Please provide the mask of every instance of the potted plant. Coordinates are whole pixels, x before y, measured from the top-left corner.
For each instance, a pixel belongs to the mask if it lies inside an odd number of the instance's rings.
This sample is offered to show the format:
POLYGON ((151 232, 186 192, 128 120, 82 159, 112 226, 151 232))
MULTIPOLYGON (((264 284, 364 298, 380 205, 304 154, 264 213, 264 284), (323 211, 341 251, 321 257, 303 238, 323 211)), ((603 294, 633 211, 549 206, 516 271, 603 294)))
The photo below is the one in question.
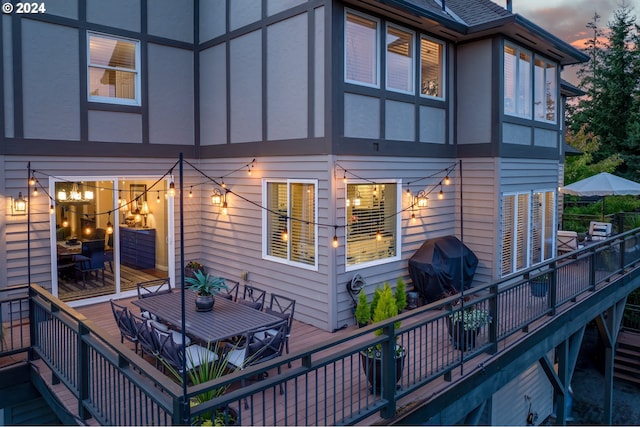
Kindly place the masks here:
POLYGON ((224 278, 212 276, 208 273, 205 275, 200 269, 194 272, 194 277, 185 278, 185 282, 190 284, 189 289, 195 291, 198 295, 196 298, 196 307, 197 311, 210 311, 214 304, 214 293, 224 289, 224 290, 228 290, 224 278))
MULTIPOLYGON (((377 345, 369 347, 361 352, 361 362, 371 388, 371 392, 379 392, 382 384, 382 350, 381 345, 377 345)), ((382 288, 376 288, 373 299, 377 303, 371 319, 373 323, 380 322, 398 315, 398 308, 396 296, 387 282, 385 282, 382 288)), ((401 378, 404 366, 405 349, 402 345, 395 344, 395 373, 396 383, 401 378)), ((382 328, 375 331, 376 336, 382 334, 382 328)), ((400 327, 400 322, 395 322, 395 328, 400 327)))
POLYGON ((357 306, 355 312, 355 316, 359 327, 363 327, 367 325, 371 319, 371 308, 369 302, 368 304, 366 293, 362 289, 359 295, 359 297, 357 306))
MULTIPOLYGON (((229 352, 220 352, 216 343, 212 352, 202 352, 200 357, 204 359, 197 369, 188 370, 187 377, 190 383, 194 386, 208 382, 219 378, 234 371, 229 364, 229 352), (208 356, 210 354, 222 354, 226 354, 220 358, 215 359, 208 356)), ((195 417, 193 425, 211 426, 238 425, 238 414, 236 410, 228 406, 204 413, 195 417)), ((191 408, 215 398, 222 396, 227 390, 230 385, 225 385, 202 393, 191 398, 190 403, 191 408)), ((163 365, 171 374, 179 384, 182 384, 182 376, 178 370, 163 359, 160 359, 163 365)), ((191 359, 193 357, 191 353, 187 352, 187 357, 191 359)), ((210 350, 209 345, 206 350, 210 350)))
POLYGON ((461 310, 459 309, 448 316, 449 332, 454 348, 466 351, 474 348, 476 344, 476 337, 481 331, 482 327, 492 322, 492 318, 487 310, 476 308, 475 306, 461 310))
POLYGON ((397 280, 394 295, 396 300, 396 304, 398 309, 398 313, 400 313, 407 307, 407 303, 406 284, 400 276, 397 280))
POLYGON ((195 277, 195 273, 196 271, 200 271, 204 273, 206 273, 206 269, 203 264, 202 264, 197 261, 189 261, 186 265, 184 269, 184 275, 185 279, 188 278, 193 278, 195 277))

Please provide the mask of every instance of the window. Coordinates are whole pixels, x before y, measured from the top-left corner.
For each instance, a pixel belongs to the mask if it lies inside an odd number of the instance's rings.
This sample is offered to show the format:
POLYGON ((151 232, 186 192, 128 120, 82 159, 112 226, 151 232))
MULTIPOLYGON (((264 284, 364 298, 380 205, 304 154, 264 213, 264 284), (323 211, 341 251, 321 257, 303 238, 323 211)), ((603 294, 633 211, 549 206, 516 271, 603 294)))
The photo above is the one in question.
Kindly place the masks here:
POLYGON ((531 94, 532 90, 531 69, 531 55, 528 53, 517 48, 505 45, 504 50, 504 113, 510 115, 526 118, 531 118, 531 94))
POLYGON ((413 34, 390 25, 387 27, 386 42, 387 53, 386 56, 386 87, 389 89, 407 93, 414 93, 414 85, 413 72, 414 68, 413 61, 413 34))
POLYGON ((444 75, 444 45, 422 36, 420 50, 420 60, 421 82, 420 93, 425 96, 443 98, 443 93, 444 83, 443 79, 444 75))
POLYGON ((536 57, 534 70, 535 106, 535 119, 541 121, 556 122, 557 89, 556 78, 556 66, 536 57))
POLYGON ((312 181, 283 181, 279 182, 266 182, 265 199, 263 205, 267 208, 264 212, 264 256, 270 259, 299 265, 316 267, 317 242, 316 183, 312 181))
POLYGON ((396 183, 368 184, 347 184, 347 191, 346 219, 347 227, 347 258, 346 263, 347 267, 384 260, 396 259, 399 252, 398 243, 399 215, 395 214, 399 211, 398 202, 398 191, 396 183))
POLYGON ((140 105, 139 42, 130 40, 92 33, 88 33, 88 43, 89 47, 88 58, 88 79, 89 101, 133 105, 140 105))
POLYGON ((553 231, 555 227, 555 192, 551 191, 527 192, 503 195, 501 218, 501 259, 500 270, 501 276, 505 276, 549 259, 553 257, 553 231))
POLYGON ((379 67, 378 62, 378 30, 379 24, 377 20, 349 12, 346 14, 345 33, 345 81, 379 88, 378 71, 379 67))

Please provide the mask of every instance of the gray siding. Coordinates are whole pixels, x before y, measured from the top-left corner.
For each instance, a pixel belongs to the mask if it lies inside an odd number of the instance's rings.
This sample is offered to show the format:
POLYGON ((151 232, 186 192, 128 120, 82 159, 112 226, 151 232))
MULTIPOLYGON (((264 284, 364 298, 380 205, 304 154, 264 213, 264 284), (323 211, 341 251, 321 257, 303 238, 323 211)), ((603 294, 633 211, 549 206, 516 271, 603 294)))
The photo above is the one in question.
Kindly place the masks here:
POLYGON ((24 122, 24 134, 25 138, 68 140, 80 140, 80 96, 87 96, 79 93, 79 32, 74 29, 35 21, 23 20, 22 25, 23 88, 24 104, 23 112, 24 122), (50 52, 57 52, 53 56, 50 52))
POLYGON ((226 49, 226 44, 221 44, 200 52, 200 145, 226 144, 227 140, 227 90, 226 57, 225 53, 226 49))
POLYGON ((510 123, 503 123, 503 141, 505 144, 528 145, 532 145, 532 128, 528 126, 518 125, 510 123))
POLYGON ((380 135, 380 99, 376 97, 357 95, 358 94, 344 93, 344 133, 345 137, 378 139, 380 135))
POLYGON ((181 1, 177 3, 175 0, 153 0, 147 2, 147 13, 148 33, 154 35, 184 42, 192 43, 194 33, 193 24, 194 20, 193 1, 181 1))
POLYGON ((149 102, 150 142, 158 144, 178 144, 193 145, 195 129, 194 118, 194 88, 192 80, 189 76, 194 76, 193 63, 193 55, 191 51, 153 44, 149 44, 149 102))
POLYGON ((95 141, 137 143, 142 143, 142 119, 139 114, 99 111, 89 111, 88 118, 88 124, 89 140, 95 141))
POLYGON ((4 78, 3 87, 3 103, 5 128, 2 133, 8 138, 15 137, 13 104, 14 102, 13 83, 14 71, 12 59, 13 51, 11 41, 12 20, 10 16, 2 14, 2 22, 2 46, 3 74, 4 78))
POLYGON ((415 105, 410 103, 387 100, 385 104, 385 125, 386 139, 389 140, 413 141, 416 139, 415 134, 415 105))
POLYGON ((120 28, 136 32, 140 32, 141 15, 141 5, 140 0, 88 0, 86 5, 87 21, 116 28, 120 28))
POLYGON ((457 83, 456 94, 458 144, 478 144, 491 142, 492 122, 491 118, 492 110, 492 98, 496 92, 492 84, 493 65, 491 40, 483 40, 459 46, 457 54, 457 83))
POLYGON ((231 48, 229 83, 231 96, 230 104, 231 143, 262 141, 262 54, 261 45, 262 35, 260 31, 256 31, 234 39, 230 42, 231 48))
POLYGON ((199 37, 199 42, 203 42, 222 35, 226 32, 226 2, 224 1, 199 0, 199 28, 200 32, 199 37))
POLYGON ((229 2, 229 18, 230 32, 249 24, 259 21, 262 16, 262 9, 261 11, 262 0, 236 0, 229 2))

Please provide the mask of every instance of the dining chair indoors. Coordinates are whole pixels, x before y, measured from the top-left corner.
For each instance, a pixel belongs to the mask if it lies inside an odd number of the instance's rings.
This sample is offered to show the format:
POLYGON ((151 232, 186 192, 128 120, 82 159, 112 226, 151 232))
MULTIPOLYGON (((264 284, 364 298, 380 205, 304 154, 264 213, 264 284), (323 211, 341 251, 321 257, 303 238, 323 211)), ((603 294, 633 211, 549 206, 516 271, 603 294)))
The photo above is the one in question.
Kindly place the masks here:
POLYGON ((102 272, 102 285, 105 285, 104 276, 105 267, 104 248, 105 248, 104 239, 100 240, 93 240, 82 242, 82 251, 80 255, 74 255, 73 260, 75 263, 75 269, 82 275, 83 287, 86 287, 86 278, 94 273, 97 281, 99 272, 102 272))
POLYGON ((126 306, 118 304, 113 300, 110 300, 113 315, 121 335, 121 343, 124 343, 125 339, 135 344, 135 352, 138 353, 138 340, 136 331, 130 317, 130 314, 126 306))
POLYGON ((237 298, 235 301, 242 304, 253 308, 257 310, 261 310, 263 309, 266 297, 266 291, 260 289, 249 285, 245 285, 243 293, 243 299, 237 298))

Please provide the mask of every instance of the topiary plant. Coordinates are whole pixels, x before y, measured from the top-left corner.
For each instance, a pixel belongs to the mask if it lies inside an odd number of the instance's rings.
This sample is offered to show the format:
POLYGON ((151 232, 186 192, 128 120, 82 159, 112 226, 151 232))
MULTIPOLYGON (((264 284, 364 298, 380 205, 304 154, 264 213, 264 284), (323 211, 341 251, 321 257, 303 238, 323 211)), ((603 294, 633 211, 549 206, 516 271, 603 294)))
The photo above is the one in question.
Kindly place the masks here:
POLYGON ((397 308, 399 313, 405 309, 407 305, 406 284, 400 276, 397 280, 395 292, 395 296, 397 308))
POLYGON ((365 292, 361 289, 358 302, 355 313, 355 316, 359 326, 363 326, 369 323, 371 319, 371 309, 370 305, 367 300, 367 296, 365 292))
MULTIPOLYGON (((382 321, 398 315, 398 308, 396 299, 391 288, 387 282, 385 282, 381 290, 377 289, 375 290, 380 294, 373 314, 373 323, 382 321)), ((382 328, 375 331, 376 335, 382 335, 382 328)), ((397 328, 400 326, 400 322, 396 322, 395 327, 397 328)))

